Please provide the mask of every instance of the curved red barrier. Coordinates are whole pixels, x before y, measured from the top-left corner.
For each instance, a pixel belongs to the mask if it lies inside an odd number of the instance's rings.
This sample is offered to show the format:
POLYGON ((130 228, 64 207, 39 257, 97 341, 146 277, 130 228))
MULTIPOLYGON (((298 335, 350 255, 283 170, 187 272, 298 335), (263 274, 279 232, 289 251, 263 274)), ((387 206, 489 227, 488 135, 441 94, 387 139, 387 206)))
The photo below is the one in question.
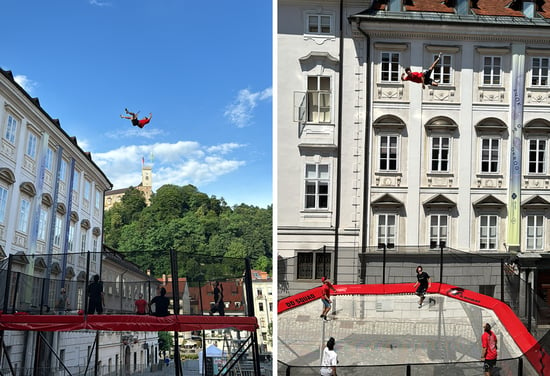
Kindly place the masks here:
MULTIPOLYGON (((532 365, 541 375, 550 370, 550 357, 525 327, 509 306, 497 299, 452 285, 437 283, 432 283, 431 288, 428 289, 428 293, 437 293, 478 306, 492 310, 496 315, 507 331, 532 365)), ((403 294, 412 294, 416 291, 412 282, 402 284, 345 285, 334 285, 336 291, 331 294, 336 295, 380 295, 403 294)), ((319 299, 322 295, 322 286, 279 300, 278 305, 278 314, 319 299)))

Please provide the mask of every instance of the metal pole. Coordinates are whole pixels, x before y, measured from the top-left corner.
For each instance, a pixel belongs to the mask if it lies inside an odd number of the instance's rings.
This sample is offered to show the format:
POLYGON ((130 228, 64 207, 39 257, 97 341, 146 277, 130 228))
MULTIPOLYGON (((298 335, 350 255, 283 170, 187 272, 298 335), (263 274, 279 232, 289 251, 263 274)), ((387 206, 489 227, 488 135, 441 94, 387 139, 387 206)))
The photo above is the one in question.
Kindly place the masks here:
POLYGON ((3 312, 8 312, 9 299, 10 291, 11 279, 12 259, 12 255, 11 253, 8 257, 8 263, 7 267, 6 278, 3 307, 3 312))
POLYGON ((439 285, 441 289, 441 285, 443 282, 443 256, 444 244, 440 243, 440 280, 439 278, 440 285, 439 285))
POLYGON ((383 267, 382 274, 383 272, 382 279, 382 284, 385 284, 386 278, 386 252, 387 248, 386 243, 384 243, 382 244, 383 250, 383 267))
MULTIPOLYGON (((172 290, 174 314, 177 315, 179 314, 179 295, 178 280, 177 255, 175 250, 170 250, 171 269, 172 281, 172 290)), ((174 330, 174 362, 175 372, 176 376, 182 375, 181 365, 181 361, 179 347, 179 341, 178 332, 174 330)))
MULTIPOLYGON (((251 266, 249 258, 245 258, 245 284, 246 290, 247 312, 249 317, 255 317, 253 299, 252 283, 251 266)), ((253 360, 255 375, 261 375, 259 354, 258 345, 257 334, 255 329, 252 333, 253 342, 252 344, 253 356, 253 360)))
POLYGON ((504 259, 501 259, 501 274, 500 279, 501 295, 500 299, 503 303, 504 301, 504 276, 505 266, 504 259))

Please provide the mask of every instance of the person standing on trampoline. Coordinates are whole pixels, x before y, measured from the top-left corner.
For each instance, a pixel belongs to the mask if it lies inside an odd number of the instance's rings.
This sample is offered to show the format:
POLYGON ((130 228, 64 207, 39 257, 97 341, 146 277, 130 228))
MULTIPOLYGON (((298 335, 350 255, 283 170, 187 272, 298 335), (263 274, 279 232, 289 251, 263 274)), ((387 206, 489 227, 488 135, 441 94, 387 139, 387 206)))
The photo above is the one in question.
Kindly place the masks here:
POLYGON ((225 304, 223 300, 223 285, 220 284, 219 281, 215 281, 215 286, 213 290, 214 298, 214 304, 209 311, 210 315, 213 315, 213 313, 218 312, 220 316, 224 316, 225 314, 225 304))
POLYGON ((104 303, 103 298, 103 285, 100 281, 100 277, 96 274, 93 278, 93 282, 88 285, 88 314, 92 314, 96 313, 101 314, 103 313, 103 307, 104 303))
POLYGON ((420 299, 418 308, 421 308, 424 300, 427 289, 431 287, 431 277, 425 272, 423 270, 422 266, 418 265, 416 269, 417 277, 417 281, 413 287, 416 288, 416 294, 420 299))
POLYGON ((439 61, 441 57, 441 52, 439 55, 428 69, 423 72, 412 72, 410 67, 405 68, 405 72, 401 76, 402 81, 410 81, 422 84, 422 88, 425 89, 425 85, 438 86, 438 82, 432 79, 431 76, 433 70, 439 61))
POLYGON ((337 291, 336 290, 333 286, 330 281, 327 277, 322 277, 321 280, 322 284, 323 282, 322 291, 322 295, 321 299, 323 304, 323 310, 320 316, 320 317, 326 321, 328 320, 327 315, 331 307, 332 302, 330 298, 331 291, 332 289, 335 293, 337 291))
POLYGON ((338 362, 336 352, 334 351, 335 339, 332 337, 330 337, 323 352, 321 364, 320 375, 323 376, 335 376, 337 375, 336 371, 336 367, 338 362))
POLYGON ((494 367, 495 369, 497 358, 497 338, 495 334, 491 329, 491 324, 487 323, 483 326, 484 332, 481 337, 482 345, 482 351, 481 360, 484 361, 484 376, 490 376, 494 367))

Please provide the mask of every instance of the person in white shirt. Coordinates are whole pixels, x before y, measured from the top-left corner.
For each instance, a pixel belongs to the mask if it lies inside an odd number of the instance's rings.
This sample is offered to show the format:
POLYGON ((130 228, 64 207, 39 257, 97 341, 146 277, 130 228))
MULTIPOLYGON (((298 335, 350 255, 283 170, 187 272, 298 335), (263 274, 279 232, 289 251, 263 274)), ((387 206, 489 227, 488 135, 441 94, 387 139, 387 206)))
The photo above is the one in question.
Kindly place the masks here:
POLYGON ((323 352, 321 364, 321 368, 320 372, 321 376, 337 376, 336 370, 336 366, 338 362, 336 352, 334 351, 335 339, 332 337, 330 337, 323 352))

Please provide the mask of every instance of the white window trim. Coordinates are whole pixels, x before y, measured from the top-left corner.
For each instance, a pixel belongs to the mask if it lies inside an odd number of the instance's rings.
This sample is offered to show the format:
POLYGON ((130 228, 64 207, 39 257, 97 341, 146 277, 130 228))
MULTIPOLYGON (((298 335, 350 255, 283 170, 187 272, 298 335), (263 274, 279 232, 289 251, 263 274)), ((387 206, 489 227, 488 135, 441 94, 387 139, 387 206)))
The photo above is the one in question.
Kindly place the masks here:
POLYGON ((429 174, 451 174, 453 170, 452 161, 453 146, 454 138, 449 134, 434 134, 432 133, 429 137, 430 141, 429 158, 429 174), (434 144, 433 145, 434 138, 449 138, 448 156, 447 160, 448 164, 447 170, 443 171, 444 170, 433 170, 432 165, 433 158, 432 157, 433 152, 434 144))
POLYGON ((502 163, 501 164, 502 150, 502 145, 503 139, 498 136, 492 136, 486 135, 488 136, 483 136, 479 137, 479 162, 478 166, 480 175, 501 175, 502 163), (494 172, 490 171, 483 171, 482 167, 483 161, 483 140, 498 140, 498 153, 497 162, 498 164, 497 171, 494 172))
POLYGON ((311 37, 335 37, 335 14, 332 12, 322 12, 308 11, 304 13, 304 35, 311 37), (314 33, 309 31, 309 16, 317 16, 320 20, 321 16, 326 16, 330 17, 330 29, 329 33, 324 33, 320 32, 314 33))
POLYGON ((377 167, 377 171, 381 173, 396 173, 400 172, 400 168, 401 146, 401 135, 397 133, 382 133, 378 135, 378 154, 377 167), (380 163, 382 159, 382 138, 386 138, 389 137, 397 137, 396 150, 396 170, 386 169, 380 169, 380 163))
MULTIPOLYGON (((499 243, 500 239, 499 235, 500 222, 500 218, 497 214, 489 213, 483 213, 478 216, 477 221, 478 226, 477 235, 478 250, 483 251, 497 251, 499 248, 499 243), (496 217, 496 223, 495 227, 496 227, 495 231, 496 235, 495 244, 495 248, 486 248, 482 249, 481 246, 481 240, 482 242, 481 233, 481 218, 483 217, 496 217)), ((490 229, 490 226, 488 226, 488 229, 490 229)))

